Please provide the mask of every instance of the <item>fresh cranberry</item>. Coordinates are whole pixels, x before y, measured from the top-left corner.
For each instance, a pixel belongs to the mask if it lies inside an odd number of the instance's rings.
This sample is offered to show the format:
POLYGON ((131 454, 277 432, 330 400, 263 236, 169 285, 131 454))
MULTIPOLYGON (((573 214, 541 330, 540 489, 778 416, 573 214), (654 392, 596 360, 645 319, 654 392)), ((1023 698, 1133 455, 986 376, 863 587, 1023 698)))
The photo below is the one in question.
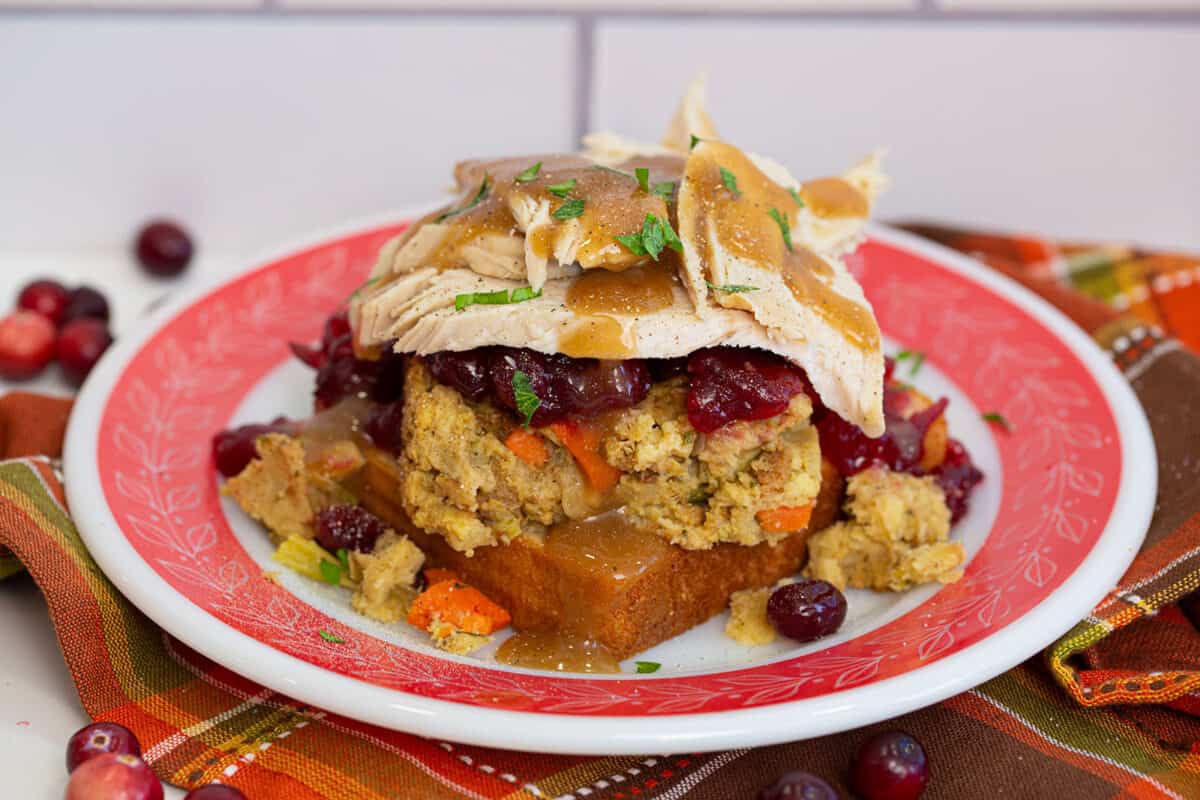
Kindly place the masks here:
POLYGON ((208 784, 191 790, 185 795, 183 800, 246 800, 245 795, 236 788, 223 784, 208 784))
POLYGON ((394 454, 399 454, 403 448, 402 427, 403 402, 395 402, 382 405, 374 406, 369 413, 365 426, 365 431, 376 446, 394 454))
POLYGON ((110 318, 110 310, 108 301, 102 293, 90 286, 80 286, 71 291, 70 300, 63 321, 68 322, 82 318, 98 319, 107 322, 110 318))
POLYGON ((155 275, 167 277, 178 275, 189 265, 193 254, 193 244, 187 233, 175 223, 163 220, 157 220, 145 225, 139 233, 135 242, 135 253, 140 264, 149 272, 155 275))
POLYGON ((154 772, 137 756, 109 753, 100 755, 85 762, 72 772, 64 796, 65 800, 163 800, 163 787, 154 772))
POLYGON ((52 280, 37 280, 25 286, 20 292, 17 303, 18 308, 34 312, 44 317, 57 327, 64 321, 71 298, 70 292, 61 284, 52 280))
POLYGON ((130 755, 141 758, 140 744, 132 732, 120 724, 109 722, 98 722, 86 726, 75 732, 68 741, 66 753, 66 764, 68 772, 72 772, 81 764, 91 759, 107 753, 130 755))
POLYGON ((40 314, 30 311, 17 311, 0 321, 0 378, 11 380, 24 380, 40 374, 54 357, 56 332, 53 323, 40 314))
POLYGON ((345 397, 368 397, 378 403, 389 403, 401 399, 404 382, 405 357, 386 348, 382 356, 375 361, 360 359, 355 355, 353 335, 346 310, 342 310, 331 316, 326 322, 321 340, 316 346, 294 342, 290 344, 292 352, 305 364, 317 370, 314 393, 316 409, 322 410, 332 407, 345 397))
POLYGON ((104 321, 99 319, 83 318, 68 322, 60 333, 57 344, 57 356, 67 380, 75 386, 81 385, 97 362, 112 343, 112 338, 104 321))
POLYGON ((342 548, 362 552, 372 552, 377 539, 387 530, 386 525, 377 517, 359 506, 345 505, 338 505, 326 508, 319 512, 316 519, 317 541, 328 550, 335 551, 342 548))
POLYGON ((975 486, 983 480, 983 473, 973 464, 967 451, 958 440, 949 439, 944 461, 933 472, 936 481, 943 490, 947 504, 951 512, 952 522, 957 522, 965 515, 969 507, 969 497, 975 486))
POLYGON ((832 634, 840 628, 846 616, 847 606, 845 597, 835 586, 823 580, 804 579, 797 582, 776 588, 771 594, 767 606, 768 617, 778 632, 799 642, 807 642, 832 634))
POLYGON ((856 792, 866 800, 916 800, 924 791, 930 778, 930 768, 924 749, 914 737, 899 731, 890 731, 874 735, 860 746, 851 770, 851 782, 856 792))
POLYGON ((764 419, 775 416, 786 410, 791 399, 806 389, 806 381, 802 371, 786 359, 764 351, 745 348, 722 347, 698 351, 689 357, 688 367, 691 383, 687 404, 689 421, 697 431, 709 433, 732 421, 764 419))
POLYGON ((761 790, 758 795, 758 800, 840 800, 837 792, 825 781, 810 773, 802 771, 791 771, 781 776, 777 781, 761 790))

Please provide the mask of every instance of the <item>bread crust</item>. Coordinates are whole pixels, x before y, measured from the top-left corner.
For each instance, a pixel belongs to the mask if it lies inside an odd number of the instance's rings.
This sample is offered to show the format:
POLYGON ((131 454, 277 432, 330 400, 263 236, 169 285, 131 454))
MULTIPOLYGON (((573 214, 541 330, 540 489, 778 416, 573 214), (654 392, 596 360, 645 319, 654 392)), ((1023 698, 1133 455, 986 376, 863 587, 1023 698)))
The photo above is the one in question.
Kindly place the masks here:
POLYGON ((593 608, 606 609, 595 638, 617 658, 621 660, 680 634, 725 609, 733 591, 769 585, 798 571, 805 561, 808 534, 831 524, 838 515, 845 484, 831 464, 822 461, 822 484, 809 527, 773 544, 749 546, 722 543, 707 550, 688 550, 670 545, 637 575, 619 578, 597 572, 578 562, 558 557, 535 540, 523 536, 507 544, 477 548, 471 557, 450 547, 442 537, 416 529, 398 503, 394 462, 380 451, 368 451, 361 498, 365 507, 408 536, 425 553, 428 565, 450 569, 508 610, 517 630, 553 631, 562 629, 566 595, 589 597, 593 608))

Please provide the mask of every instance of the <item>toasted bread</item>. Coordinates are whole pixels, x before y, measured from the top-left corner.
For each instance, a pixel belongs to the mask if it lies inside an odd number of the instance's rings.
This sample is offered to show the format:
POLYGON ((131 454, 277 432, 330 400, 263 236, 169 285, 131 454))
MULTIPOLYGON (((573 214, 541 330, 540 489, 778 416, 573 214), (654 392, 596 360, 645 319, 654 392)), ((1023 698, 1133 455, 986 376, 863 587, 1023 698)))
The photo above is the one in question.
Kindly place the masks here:
POLYGON ((369 451, 361 502, 371 511, 408 536, 425 552, 428 565, 454 570, 463 581, 479 589, 508 610, 518 631, 556 631, 562 629, 566 615, 577 613, 582 598, 598 621, 591 635, 614 656, 621 660, 688 630, 723 610, 734 590, 765 586, 797 571, 804 563, 808 533, 828 526, 837 518, 845 483, 828 462, 822 463, 822 485, 808 528, 789 535, 778 543, 750 546, 723 543, 708 550, 688 550, 666 544, 652 535, 648 551, 653 553, 628 575, 597 568, 589 559, 568 556, 529 537, 521 537, 507 544, 477 548, 471 557, 450 547, 442 537, 416 529, 398 503, 396 463, 381 451, 369 451))

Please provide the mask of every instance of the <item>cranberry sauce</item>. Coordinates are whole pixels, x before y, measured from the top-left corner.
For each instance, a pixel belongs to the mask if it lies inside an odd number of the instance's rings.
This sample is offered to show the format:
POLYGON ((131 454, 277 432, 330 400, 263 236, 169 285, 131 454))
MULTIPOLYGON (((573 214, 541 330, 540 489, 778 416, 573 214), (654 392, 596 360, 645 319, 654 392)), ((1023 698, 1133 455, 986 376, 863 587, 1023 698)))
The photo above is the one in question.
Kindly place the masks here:
POLYGON ((357 358, 353 346, 353 336, 346 311, 340 311, 327 320, 321 341, 315 346, 293 343, 290 348, 300 360, 316 370, 315 405, 318 411, 329 408, 345 397, 357 396, 369 398, 378 403, 390 403, 401 399, 403 386, 403 357, 388 350, 376 362, 357 358))
POLYGON ((764 351, 742 348, 718 347, 699 351, 689 357, 687 367, 690 383, 687 405, 689 421, 696 430, 707 434, 732 421, 766 419, 777 415, 786 410, 791 399, 807 389, 807 380, 802 370, 783 358, 764 351))
MULTIPOLYGON (((853 475, 873 465, 884 465, 895 471, 919 475, 927 474, 920 465, 924 452, 925 433, 943 415, 949 400, 943 397, 923 410, 907 416, 911 400, 906 387, 892 378, 895 363, 889 358, 886 362, 884 398, 885 432, 880 438, 871 439, 855 426, 821 406, 814 395, 814 420, 819 432, 822 455, 832 463, 842 475, 853 475)), ((954 523, 967 512, 970 493, 983 477, 960 442, 950 438, 943 463, 929 472, 943 489, 954 523)))
POLYGON ((435 380, 453 387, 471 400, 489 399, 512 412, 517 410, 512 379, 518 370, 528 376, 531 388, 541 402, 532 418, 532 425, 543 426, 570 416, 592 416, 605 411, 633 406, 645 398, 651 387, 651 373, 645 361, 638 359, 619 361, 571 358, 560 354, 546 354, 531 350, 503 347, 486 347, 460 352, 442 352, 426 357, 425 361, 435 380))

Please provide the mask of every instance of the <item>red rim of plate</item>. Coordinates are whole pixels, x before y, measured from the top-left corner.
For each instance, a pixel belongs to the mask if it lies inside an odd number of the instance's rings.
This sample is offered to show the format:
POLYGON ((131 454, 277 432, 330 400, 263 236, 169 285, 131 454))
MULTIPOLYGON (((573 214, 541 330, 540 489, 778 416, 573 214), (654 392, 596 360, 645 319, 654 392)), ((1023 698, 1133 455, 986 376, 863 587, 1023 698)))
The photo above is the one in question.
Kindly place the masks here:
MULTIPOLYGON (((347 627, 259 576, 260 568, 242 548, 225 522, 209 451, 211 434, 223 426, 250 390, 289 357, 286 341, 316 339, 325 316, 359 285, 381 244, 404 225, 385 225, 337 237, 269 261, 160 317, 115 368, 108 359, 102 399, 88 385, 83 401, 103 401, 90 444, 93 480, 116 525, 103 533, 83 527, 87 541, 114 535, 169 587, 209 616, 274 650, 323 670, 412 696, 470 706, 576 717, 657 716, 752 710, 876 685, 962 654, 1003 633, 1058 590, 1096 549, 1130 476, 1121 473, 1130 445, 1110 405, 1114 388, 1098 383, 1097 368, 1064 340, 1063 319, 1012 301, 1013 292, 977 267, 949 269, 908 237, 877 229, 851 260, 885 331, 920 350, 968 396, 977 408, 1000 411, 1016 432, 995 437, 1003 474, 1003 497, 990 533, 959 582, 941 589, 918 607, 881 627, 818 652, 716 673, 655 677, 587 677, 528 672, 428 655, 347 627), (344 642, 327 642, 317 632, 330 631, 344 642)), ((127 588, 98 554, 105 571, 129 594, 127 588)), ((72 504, 78 490, 68 473, 72 504)), ((166 627, 191 645, 188 635, 166 627)))

